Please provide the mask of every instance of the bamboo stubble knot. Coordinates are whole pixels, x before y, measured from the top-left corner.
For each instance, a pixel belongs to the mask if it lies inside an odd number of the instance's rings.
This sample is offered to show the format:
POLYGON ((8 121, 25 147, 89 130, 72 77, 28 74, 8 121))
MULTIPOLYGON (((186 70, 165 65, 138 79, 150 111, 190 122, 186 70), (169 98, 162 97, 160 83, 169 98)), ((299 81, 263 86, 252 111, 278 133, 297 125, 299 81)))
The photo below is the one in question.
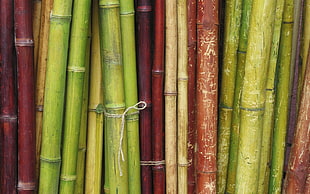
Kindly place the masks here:
POLYGON ((139 114, 139 111, 144 109, 147 107, 147 103, 144 101, 140 101, 134 105, 129 107, 121 114, 114 114, 108 113, 104 108, 104 113, 105 117, 112 118, 121 118, 121 123, 120 138, 119 143, 118 160, 118 164, 120 175, 121 176, 123 175, 120 163, 120 160, 125 161, 123 152, 122 148, 122 144, 124 136, 125 123, 125 119, 126 115, 139 114), (137 111, 132 113, 128 114, 127 113, 131 110, 135 110, 137 111))

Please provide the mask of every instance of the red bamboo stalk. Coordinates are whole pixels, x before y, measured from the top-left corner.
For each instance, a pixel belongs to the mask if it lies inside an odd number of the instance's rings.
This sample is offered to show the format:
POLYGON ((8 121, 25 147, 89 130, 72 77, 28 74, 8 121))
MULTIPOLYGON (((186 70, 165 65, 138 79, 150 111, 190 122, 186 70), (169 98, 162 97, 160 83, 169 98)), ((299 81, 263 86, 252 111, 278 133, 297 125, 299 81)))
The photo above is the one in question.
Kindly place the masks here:
POLYGON ((290 156, 288 169, 284 185, 284 192, 289 194, 292 193, 305 193, 305 187, 308 174, 308 169, 310 161, 310 120, 308 119, 310 116, 310 52, 308 52, 307 65, 300 105, 299 112, 297 120, 296 132, 294 138, 290 156))
POLYGON ((197 0, 187 0, 188 18, 187 20, 188 24, 188 160, 189 162, 187 171, 188 191, 191 194, 195 192, 195 182, 196 184, 195 177, 196 177, 195 172, 195 159, 194 150, 196 142, 196 122, 195 117, 196 111, 196 100, 195 96, 196 90, 196 62, 197 57, 196 53, 197 49, 196 44, 197 46, 196 24, 197 14, 196 16, 197 6, 197 0))
POLYGON ((308 174, 307 179, 305 185, 305 194, 310 194, 310 163, 308 166, 308 174))
POLYGON ((0 3, 0 42, 0 90, 0 128, 1 134, 0 145, 1 149, 0 151, 1 157, 0 189, 1 193, 10 194, 16 194, 17 168, 16 170, 17 163, 17 106, 16 99, 15 72, 14 45, 14 27, 13 18, 14 20, 13 11, 13 1, 9 0, 1 0, 0 3))
POLYGON ((151 107, 152 93, 151 89, 152 75, 151 76, 152 69, 151 46, 151 27, 152 5, 150 0, 138 0, 136 9, 137 15, 137 53, 138 75, 139 100, 147 102, 147 106, 144 110, 140 111, 140 121, 139 125, 140 129, 140 136, 141 158, 142 165, 141 167, 142 189, 142 193, 147 194, 152 194, 152 169, 150 165, 144 165, 143 162, 152 160, 152 147, 151 143, 152 135, 151 131, 152 127, 152 111, 151 107))
POLYGON ((35 155, 36 151, 35 130, 35 108, 34 95, 35 97, 34 88, 34 69, 33 65, 34 55, 34 49, 32 21, 32 0, 15 0, 15 43, 17 59, 18 97, 18 170, 18 186, 17 184, 18 193, 27 194, 35 193, 35 155))
POLYGON ((152 168, 153 172, 153 194, 165 194, 165 169, 163 164, 160 162, 164 160, 164 106, 163 102, 164 78, 164 28, 165 4, 165 0, 156 0, 154 7, 155 11, 154 16, 154 54, 152 72, 152 104, 153 102, 152 111, 152 130, 153 156, 153 160, 159 162, 158 165, 154 165, 152 168))
POLYGON ((216 168, 217 122, 218 98, 218 39, 219 27, 218 10, 219 2, 214 0, 203 0, 198 1, 197 16, 197 33, 198 39, 197 50, 198 48, 197 57, 197 88, 196 92, 197 102, 197 179, 197 193, 216 193, 216 168))

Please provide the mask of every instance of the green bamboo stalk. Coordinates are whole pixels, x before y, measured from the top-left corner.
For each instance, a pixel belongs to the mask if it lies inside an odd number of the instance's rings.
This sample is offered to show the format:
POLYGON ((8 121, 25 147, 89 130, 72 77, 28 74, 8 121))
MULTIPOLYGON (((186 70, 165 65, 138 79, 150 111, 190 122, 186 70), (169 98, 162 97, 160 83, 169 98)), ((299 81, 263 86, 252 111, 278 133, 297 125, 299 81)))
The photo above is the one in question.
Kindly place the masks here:
POLYGON ((45 95, 44 102, 45 109, 43 115, 42 142, 40 161, 40 172, 39 193, 45 194, 58 192, 59 176, 61 160, 61 141, 64 103, 65 85, 66 75, 67 57, 71 16, 72 0, 54 0, 53 9, 50 18, 49 40, 48 47, 48 53, 46 75, 45 95))
POLYGON ((266 94, 265 111, 263 119, 263 135, 261 151, 260 168, 259 178, 258 193, 268 193, 269 182, 270 168, 271 153, 272 133, 274 126, 274 115, 275 93, 275 82, 276 70, 278 55, 279 46, 282 20, 284 4, 284 0, 277 0, 275 19, 273 37, 271 48, 268 71, 266 87, 266 94))
MULTIPOLYGON (((120 13, 121 25, 122 47, 124 70, 125 101, 126 107, 127 108, 136 104, 138 100, 137 78, 136 67, 135 37, 134 12, 134 0, 120 0, 120 13)), ((126 119, 128 150, 128 188, 130 194, 137 194, 141 193, 140 170, 140 160, 139 137, 139 118, 138 114, 131 114, 137 112, 134 110, 129 110, 126 119)))
POLYGON ((101 189, 102 173, 102 166, 103 144, 103 122, 104 118, 103 111, 103 99, 102 76, 100 58, 99 30, 98 17, 98 1, 94 0, 92 8, 92 30, 91 53, 90 83, 89 97, 88 114, 87 148, 86 157, 85 187, 85 193, 90 194, 95 194, 100 193, 101 189))
POLYGON ((279 54, 277 68, 277 80, 276 93, 275 116, 274 114, 275 119, 273 135, 272 147, 271 166, 269 184, 269 193, 280 193, 281 189, 283 170, 284 161, 286 130, 287 132, 288 120, 289 103, 290 95, 290 66, 292 46, 292 39, 294 11, 293 0, 285 0, 283 15, 283 20, 281 32, 281 37, 279 49, 279 54))
POLYGON ((237 70, 236 74, 235 87, 233 107, 231 127, 229 155, 228 170, 227 174, 226 193, 235 193, 236 173, 238 152, 239 140, 240 115, 240 109, 239 109, 242 90, 244 73, 245 67, 245 62, 248 40, 248 32, 250 20, 251 10, 252 4, 252 0, 242 0, 242 7, 241 24, 239 34, 239 39, 237 55, 237 70))
POLYGON ((122 56, 121 43, 120 20, 120 5, 119 0, 99 0, 99 20, 100 42, 102 64, 105 105, 105 123, 108 145, 108 157, 105 159, 109 161, 109 166, 108 170, 110 187, 110 193, 128 193, 128 173, 127 142, 126 133, 125 127, 121 125, 122 121, 120 115, 124 114, 125 109, 124 86, 122 56))
POLYGON ((177 18, 178 40, 178 60, 177 85, 178 89, 177 108, 177 115, 178 119, 177 126, 177 136, 178 170, 178 193, 183 194, 187 194, 188 187, 187 186, 187 166, 188 162, 187 155, 187 142, 188 120, 188 73, 187 69, 188 63, 188 54, 187 47, 188 43, 187 22, 187 0, 177 0, 177 18))
POLYGON ((263 119, 265 96, 265 88, 271 44, 272 40, 274 16, 276 1, 274 0, 253 0, 252 9, 250 20, 249 35, 247 53, 245 63, 245 68, 244 79, 240 104, 240 131, 239 150, 237 162, 236 189, 236 193, 256 193, 258 186, 258 179, 260 156, 260 151, 262 135, 263 119))
POLYGON ((225 14, 224 51, 222 73, 222 77, 219 107, 219 113, 218 144, 217 167, 217 193, 224 193, 226 186, 229 156, 230 138, 232 117, 234 97, 235 84, 237 65, 237 51, 239 39, 239 33, 240 23, 242 8, 242 0, 227 0, 225 10, 226 16, 225 14))

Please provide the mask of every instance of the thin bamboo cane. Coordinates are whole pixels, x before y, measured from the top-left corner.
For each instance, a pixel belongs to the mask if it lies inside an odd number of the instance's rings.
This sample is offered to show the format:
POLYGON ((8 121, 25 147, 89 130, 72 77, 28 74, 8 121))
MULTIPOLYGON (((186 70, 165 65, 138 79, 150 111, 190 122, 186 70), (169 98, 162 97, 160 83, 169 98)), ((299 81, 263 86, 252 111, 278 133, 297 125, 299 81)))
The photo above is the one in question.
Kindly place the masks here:
POLYGON ((251 11, 252 4, 252 0, 243 0, 242 4, 242 10, 241 23, 239 35, 239 41, 237 57, 237 68, 235 84, 234 100, 232 116, 231 129, 229 157, 228 170, 227 175, 226 192, 229 193, 235 193, 236 173, 238 152, 239 140, 240 116, 240 100, 242 92, 245 64, 245 60, 247 51, 248 33, 251 11))
POLYGON ((101 56, 101 61, 103 72, 104 97, 105 101, 104 100, 105 116, 105 123, 108 146, 108 157, 105 159, 109 161, 108 176, 109 174, 110 193, 114 194, 117 193, 128 193, 128 169, 127 146, 127 134, 124 126, 122 126, 122 120, 121 115, 125 114, 125 106, 124 85, 123 68, 122 57, 121 42, 120 13, 119 0, 101 0, 99 3, 99 24, 101 56))
MULTIPOLYGON (((155 11, 154 16, 154 53, 152 71, 152 129, 153 160, 159 162, 164 160, 164 103, 163 99, 164 81, 164 43, 165 34, 164 36, 165 14, 165 0, 156 0, 154 7, 155 11)), ((165 169, 163 164, 159 164, 152 167, 153 175, 153 194, 161 194, 165 193, 165 169)))
POLYGON ((47 55, 48 45, 49 23, 50 25, 49 19, 51 8, 52 10, 53 0, 43 0, 42 5, 41 17, 40 30, 38 58, 37 66, 36 71, 36 92, 35 97, 36 111, 36 172, 37 180, 39 180, 39 171, 40 161, 39 161, 41 149, 42 128, 43 112, 44 97, 45 79, 46 69, 47 55))
POLYGON ((269 193, 280 193, 281 189, 283 170, 285 147, 285 143, 286 133, 288 125, 288 118, 290 90, 290 67, 292 47, 293 16, 293 0, 286 0, 284 6, 283 16, 283 20, 281 32, 281 37, 279 49, 279 54, 277 68, 277 84, 276 88, 275 111, 274 117, 275 119, 273 135, 271 158, 271 166, 269 182, 269 193))
POLYGON ((77 164, 78 150, 81 120, 83 97, 83 92, 85 69, 85 60, 87 47, 88 31, 90 16, 91 1, 87 0, 83 1, 75 1, 73 4, 73 15, 71 29, 70 41, 69 58, 67 70, 66 101, 64 124, 64 129, 62 151, 62 163, 59 192, 64 194, 73 193, 75 188, 77 164))
POLYGON ((276 1, 272 0, 253 0, 250 22, 248 43, 247 52, 245 63, 244 80, 242 90, 240 105, 240 127, 239 150, 237 161, 236 185, 235 192, 238 193, 256 193, 258 186, 258 179, 262 133, 265 97, 266 81, 268 69, 268 65, 272 40, 274 16, 276 1))
POLYGON ((54 193, 58 192, 59 178, 61 159, 61 152, 60 152, 62 129, 63 114, 66 73, 67 57, 71 16, 72 0, 65 1, 59 0, 55 0, 53 6, 52 14, 50 16, 49 40, 48 49, 48 56, 46 74, 46 81, 44 99, 45 110, 43 114, 42 143, 40 159, 40 172, 39 193, 43 194, 54 193))
POLYGON ((197 0, 187 0, 187 9, 188 17, 187 21, 188 33, 188 143, 187 141, 188 149, 188 156, 187 181, 188 193, 194 193, 196 184, 196 174, 195 170, 196 164, 195 156, 196 134, 196 99, 195 95, 196 91, 196 80, 197 46, 196 22, 197 16, 197 0))
POLYGON ((230 136, 234 97, 236 75, 237 65, 237 53, 239 38, 239 33, 240 23, 242 8, 242 0, 230 0, 226 2, 224 36, 224 52, 222 69, 221 84, 221 89, 219 103, 219 115, 218 140, 217 173, 217 191, 220 193, 224 193, 226 185, 229 158, 230 136))
POLYGON ((197 35, 198 43, 197 50, 198 48, 197 59, 197 88, 196 92, 197 102, 197 193, 216 193, 216 161, 217 139, 217 130, 218 96, 218 42, 219 24, 218 11, 219 1, 204 0, 202 1, 198 1, 197 16, 197 35))
POLYGON ((187 166, 188 162, 187 155, 187 143, 188 121, 188 73, 187 69, 188 63, 188 54, 187 47, 188 43, 187 22, 187 0, 177 0, 177 15, 178 45, 178 56, 177 63, 178 61, 177 84, 178 93, 177 104, 177 142, 178 164, 178 193, 182 194, 187 194, 187 166))
MULTIPOLYGON (((124 71, 125 100, 126 108, 128 108, 136 104, 138 99, 137 79, 136 64, 135 39, 134 6, 134 1, 132 0, 130 1, 120 0, 120 13, 121 25, 122 47, 124 71)), ((128 147, 128 184, 129 194, 137 194, 141 193, 140 159, 139 138, 139 117, 134 110, 129 110, 126 119, 126 124, 128 147)))
MULTIPOLYGON (((152 7, 151 0, 138 0, 136 9, 137 29, 137 54, 138 76, 139 98, 140 101, 145 101, 148 105, 146 109, 140 112, 140 139, 141 157, 141 161, 152 161, 152 149, 151 145, 152 133, 152 125, 151 121, 152 117, 151 100, 152 100, 151 79, 152 64, 151 51, 151 27, 152 7)), ((141 168, 142 184, 142 193, 152 193, 152 167, 149 165, 142 165, 141 168)))
POLYGON ((0 172, 0 191, 4 193, 16 194, 17 172, 16 164, 17 166, 17 110, 15 78, 14 70, 16 70, 13 45, 14 43, 13 2, 15 1, 7 0, 2 0, 0 3, 0 11, 1 15, 0 20, 0 57, 1 61, 0 70, 0 122, 1 129, 0 158, 1 169, 0 172))
POLYGON ((177 0, 170 0, 165 2, 166 9, 165 11, 166 15, 165 24, 166 32, 165 55, 165 76, 164 85, 165 107, 165 150, 166 172, 166 193, 173 194, 177 194, 177 165, 176 146, 177 120, 176 116, 177 90, 176 81, 177 83, 177 47, 174 45, 177 45, 177 0))
POLYGON ((310 160, 310 130, 309 126, 310 124, 308 119, 307 119, 310 115, 310 56, 310 52, 308 52, 308 60, 306 69, 303 89, 301 97, 300 107, 298 117, 295 136, 294 137, 292 149, 291 154, 289 160, 289 166, 287 174, 284 185, 284 193, 306 193, 305 187, 309 170, 308 171, 310 160))
POLYGON ((278 55, 280 38, 282 22, 283 11, 284 5, 284 0, 278 0, 276 6, 276 10, 274 27, 273 32, 273 38, 271 48, 267 78, 266 89, 266 94, 265 111, 263 119, 263 125, 261 153, 260 163, 258 193, 268 193, 270 171, 271 153, 272 135, 274 127, 274 120, 275 90, 276 70, 278 55))
MULTIPOLYGON (((103 111, 103 99, 102 76, 102 69, 100 61, 100 47, 99 34, 98 11, 98 1, 94 0, 92 6, 92 30, 91 53, 90 80, 89 98, 88 113, 88 120, 87 143, 86 161, 85 178, 85 193, 90 194, 95 194, 100 193, 101 189, 102 172, 103 164, 103 143, 104 145, 103 136, 104 133, 103 128, 103 122, 104 118, 103 111)), ((106 184, 108 183, 108 180, 105 180, 104 188, 106 188, 106 184)))
POLYGON ((33 23, 33 30, 34 48, 34 72, 36 72, 38 60, 39 50, 39 45, 40 29, 41 17, 41 13, 42 1, 40 0, 33 0, 33 13, 32 17, 33 23))
POLYGON ((18 182, 17 189, 20 194, 35 193, 36 187, 35 161, 36 159, 35 130, 35 105, 34 98, 35 94, 34 90, 35 86, 34 71, 34 46, 32 26, 32 0, 25 0, 23 1, 14 1, 15 5, 14 15, 15 17, 15 45, 17 57, 18 101, 18 182))

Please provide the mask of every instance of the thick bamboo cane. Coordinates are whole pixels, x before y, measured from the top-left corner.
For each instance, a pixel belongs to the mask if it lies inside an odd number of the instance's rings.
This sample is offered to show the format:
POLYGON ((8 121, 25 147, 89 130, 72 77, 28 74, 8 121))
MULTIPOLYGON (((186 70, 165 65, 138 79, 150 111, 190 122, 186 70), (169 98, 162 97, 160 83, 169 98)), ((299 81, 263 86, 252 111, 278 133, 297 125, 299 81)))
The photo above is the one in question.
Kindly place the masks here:
POLYGON ((34 72, 36 72, 37 65, 38 61, 39 43, 40 33, 41 15, 42 1, 40 0, 34 0, 32 1, 33 7, 32 17, 33 23, 32 22, 33 27, 33 31, 34 47, 34 72))
POLYGON ((74 192, 76 180, 77 161, 80 130, 83 98, 83 92, 85 69, 85 60, 87 47, 88 31, 90 15, 91 1, 89 0, 83 1, 74 1, 73 6, 73 13, 70 37, 69 57, 67 70, 66 99, 63 139, 62 152, 62 163, 59 192, 65 194, 74 192))
POLYGON ((14 55, 14 25, 13 21, 14 17, 13 8, 13 1, 9 0, 2 0, 0 3, 0 11, 1 15, 0 20, 0 57, 1 61, 0 70, 0 123, 1 128, 0 153, 0 163, 1 167, 0 174, 0 191, 4 193, 16 194, 17 174, 17 112, 16 89, 16 83, 14 71, 16 70, 14 55))
POLYGON ((274 16, 276 1, 264 0, 253 0, 252 9, 250 20, 249 35, 247 51, 245 62, 244 80, 242 90, 240 105, 240 128, 239 151, 237 161, 236 188, 235 193, 256 193, 258 186, 258 179, 262 133, 265 97, 266 81, 268 69, 268 65, 272 40, 274 16))
POLYGON ((164 83, 164 43, 165 34, 164 36, 165 14, 165 0, 156 0, 154 7, 154 43, 154 53, 152 71, 152 129, 153 160, 159 163, 152 167, 153 175, 153 194, 161 194, 165 193, 165 168, 163 163, 164 159, 164 101, 163 97, 164 83))
POLYGON ((197 135, 196 126, 196 94, 195 96, 196 90, 196 74, 197 52, 197 36, 196 32, 197 32, 196 28, 197 10, 197 0, 187 0, 187 9, 188 17, 187 21, 188 33, 188 144, 187 142, 188 148, 188 167, 187 169, 188 173, 187 179, 188 193, 194 193, 196 184, 196 170, 195 172, 196 164, 195 156, 196 138, 196 133, 197 135))
POLYGON ((42 142, 40 161, 40 172, 39 193, 43 194, 54 193, 58 192, 59 179, 61 160, 61 144, 62 128, 64 101, 66 73, 68 47, 70 26, 71 16, 72 0, 65 1, 59 0, 55 0, 53 6, 52 14, 50 16, 49 40, 48 47, 48 54, 46 74, 46 79, 44 99, 44 105, 45 109, 43 115, 42 142))
POLYGON ((288 126, 289 107, 290 97, 290 79, 292 43, 293 25, 293 0, 286 0, 284 5, 282 29, 281 30, 281 37, 279 49, 279 54, 277 68, 277 80, 275 106, 275 112, 274 116, 275 120, 274 126, 271 157, 271 166, 269 182, 269 193, 281 193, 281 188, 282 182, 285 148, 285 142, 286 134, 288 126))
POLYGON ((165 22, 166 32, 165 55, 165 77, 164 84, 165 106, 165 150, 166 172, 166 193, 173 194, 177 194, 177 160, 176 149, 177 121, 176 114, 177 106, 176 108, 177 98, 177 84, 176 86, 177 78, 177 47, 174 45, 177 45, 177 0, 170 0, 165 2, 166 10, 166 17, 165 22))
POLYGON ((121 40, 120 7, 119 0, 99 0, 99 27, 100 35, 101 61, 103 71, 104 99, 105 119, 105 123, 107 138, 108 157, 105 159, 109 161, 108 176, 109 174, 110 193, 114 194, 117 193, 128 193, 128 169, 127 146, 127 135, 123 120, 125 112, 125 100, 124 87, 123 66, 122 59, 121 40))
POLYGON ((229 156, 230 138, 233 108, 235 87, 236 74, 237 68, 237 53, 239 38, 239 33, 240 23, 242 8, 242 0, 230 0, 226 1, 225 10, 224 45, 224 51, 222 68, 221 79, 221 87, 219 103, 219 125, 218 129, 217 168, 217 191, 220 193, 224 193, 226 186, 229 156))
POLYGON ((17 187, 18 193, 25 194, 35 193, 36 187, 35 161, 36 159, 35 130, 35 104, 34 100, 35 94, 34 90, 35 86, 34 65, 34 46, 32 26, 32 0, 20 0, 15 2, 15 8, 14 12, 15 18, 15 45, 17 57, 18 101, 18 183, 17 187))
POLYGON ((284 185, 284 193, 306 193, 306 182, 309 171, 310 155, 310 124, 308 119, 307 119, 310 115, 310 56, 310 52, 308 52, 308 60, 306 69, 303 89, 301 97, 300 106, 297 123, 295 136, 294 137, 293 144, 289 161, 289 165, 284 185))
POLYGON ((216 162, 217 140, 218 89, 218 46, 219 24, 219 20, 218 11, 219 1, 204 0, 202 1, 198 1, 197 16, 197 35, 198 43, 197 50, 198 48, 197 59, 197 88, 196 92, 197 102, 197 193, 216 193, 216 162))

